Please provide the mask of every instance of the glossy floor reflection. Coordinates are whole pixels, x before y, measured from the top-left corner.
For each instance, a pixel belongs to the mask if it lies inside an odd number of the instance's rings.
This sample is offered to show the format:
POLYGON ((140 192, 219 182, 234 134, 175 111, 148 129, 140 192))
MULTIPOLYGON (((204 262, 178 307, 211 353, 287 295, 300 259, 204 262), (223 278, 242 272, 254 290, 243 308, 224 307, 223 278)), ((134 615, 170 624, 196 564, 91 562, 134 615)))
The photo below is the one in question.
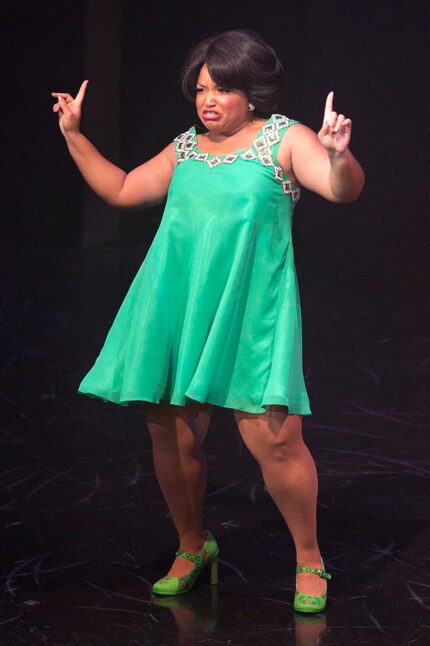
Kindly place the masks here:
POLYGON ((424 645, 430 643, 430 554, 428 486, 430 470, 428 377, 429 359, 428 305, 416 298, 336 287, 302 285, 306 377, 314 415, 304 420, 306 439, 316 459, 320 477, 319 534, 327 569, 333 574, 326 614, 309 617, 293 613, 294 559, 292 541, 265 489, 257 466, 242 445, 230 410, 215 408, 206 445, 210 479, 206 497, 206 523, 221 544, 220 586, 201 585, 179 598, 151 598, 150 583, 164 573, 177 546, 168 514, 154 478, 149 441, 140 410, 96 401, 76 394, 77 383, 92 363, 126 289, 144 255, 141 251, 104 247, 79 251, 3 249, 1 306, 3 347, 0 394, 2 404, 1 531, 2 618, 0 624, 0 644, 95 645, 283 645, 310 646, 316 644, 349 646, 424 645))

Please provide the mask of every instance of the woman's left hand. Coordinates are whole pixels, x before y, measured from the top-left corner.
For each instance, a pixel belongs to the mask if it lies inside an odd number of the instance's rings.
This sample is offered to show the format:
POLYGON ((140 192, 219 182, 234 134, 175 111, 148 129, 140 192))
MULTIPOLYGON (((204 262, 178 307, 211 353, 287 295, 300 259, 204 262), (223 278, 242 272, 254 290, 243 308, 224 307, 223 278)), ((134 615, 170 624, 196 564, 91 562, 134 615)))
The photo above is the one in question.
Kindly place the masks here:
POLYGON ((329 151, 343 153, 348 147, 351 136, 352 121, 344 116, 333 111, 333 101, 334 93, 332 90, 328 95, 326 100, 323 125, 318 134, 318 137, 323 146, 329 151))

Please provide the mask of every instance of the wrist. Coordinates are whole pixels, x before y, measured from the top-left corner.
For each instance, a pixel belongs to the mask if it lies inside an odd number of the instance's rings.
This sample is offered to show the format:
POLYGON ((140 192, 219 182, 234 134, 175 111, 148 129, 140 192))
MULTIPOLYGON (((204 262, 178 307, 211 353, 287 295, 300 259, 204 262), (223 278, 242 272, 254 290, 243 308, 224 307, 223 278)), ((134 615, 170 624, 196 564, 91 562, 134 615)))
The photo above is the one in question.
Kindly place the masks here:
POLYGON ((74 144, 82 135, 82 133, 78 130, 69 130, 63 132, 63 135, 67 143, 74 144))
POLYGON ((344 151, 328 150, 328 156, 331 164, 334 165, 338 163, 342 163, 342 162, 347 160, 350 154, 349 148, 347 147, 344 151))

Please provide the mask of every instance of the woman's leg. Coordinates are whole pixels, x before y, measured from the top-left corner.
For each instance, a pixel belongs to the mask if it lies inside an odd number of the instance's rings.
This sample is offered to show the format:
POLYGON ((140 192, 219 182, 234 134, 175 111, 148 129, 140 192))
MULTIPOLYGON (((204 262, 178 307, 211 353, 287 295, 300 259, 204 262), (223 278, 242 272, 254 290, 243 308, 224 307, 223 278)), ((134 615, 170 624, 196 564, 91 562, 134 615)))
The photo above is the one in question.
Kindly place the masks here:
MULTIPOLYGON (((302 437, 302 424, 301 415, 289 414, 286 406, 267 406, 266 413, 254 414, 239 410, 234 411, 235 419, 244 442, 252 454, 259 462, 267 489, 287 524, 294 540, 298 565, 321 568, 320 553, 317 540, 316 515, 316 506, 318 486, 315 463, 302 437)), ((297 576, 298 589, 309 594, 322 595, 325 591, 327 582, 314 574, 302 573, 297 576)))
MULTIPOLYGON (((202 506, 207 477, 206 466, 201 449, 201 445, 206 435, 210 420, 212 405, 206 404, 196 412, 184 406, 178 406, 163 402, 163 404, 147 407, 145 411, 145 420, 153 443, 153 461, 156 475, 179 537, 179 550, 197 554, 202 548, 205 539, 202 523, 202 506)), ((179 557, 174 562, 168 574, 170 576, 183 576, 192 570, 194 566, 192 562, 179 557)))

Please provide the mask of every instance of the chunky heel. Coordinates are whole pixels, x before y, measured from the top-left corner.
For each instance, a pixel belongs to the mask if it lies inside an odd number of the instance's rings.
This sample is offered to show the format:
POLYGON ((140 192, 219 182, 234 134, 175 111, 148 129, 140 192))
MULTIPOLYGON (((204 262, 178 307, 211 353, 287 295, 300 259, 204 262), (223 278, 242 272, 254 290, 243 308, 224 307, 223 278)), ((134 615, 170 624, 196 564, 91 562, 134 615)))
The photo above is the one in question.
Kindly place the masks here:
POLYGON ((193 555, 179 550, 176 555, 193 562, 195 567, 188 575, 181 577, 164 577, 158 581, 152 586, 152 590, 155 594, 172 596, 184 593, 192 588, 203 569, 208 571, 210 584, 214 585, 218 583, 218 557, 219 549, 216 541, 211 532, 206 532, 206 539, 203 548, 199 554, 193 555))
POLYGON ((215 556, 215 557, 211 562, 209 565, 210 569, 210 584, 213 585, 217 585, 219 581, 218 568, 218 556, 215 556))

